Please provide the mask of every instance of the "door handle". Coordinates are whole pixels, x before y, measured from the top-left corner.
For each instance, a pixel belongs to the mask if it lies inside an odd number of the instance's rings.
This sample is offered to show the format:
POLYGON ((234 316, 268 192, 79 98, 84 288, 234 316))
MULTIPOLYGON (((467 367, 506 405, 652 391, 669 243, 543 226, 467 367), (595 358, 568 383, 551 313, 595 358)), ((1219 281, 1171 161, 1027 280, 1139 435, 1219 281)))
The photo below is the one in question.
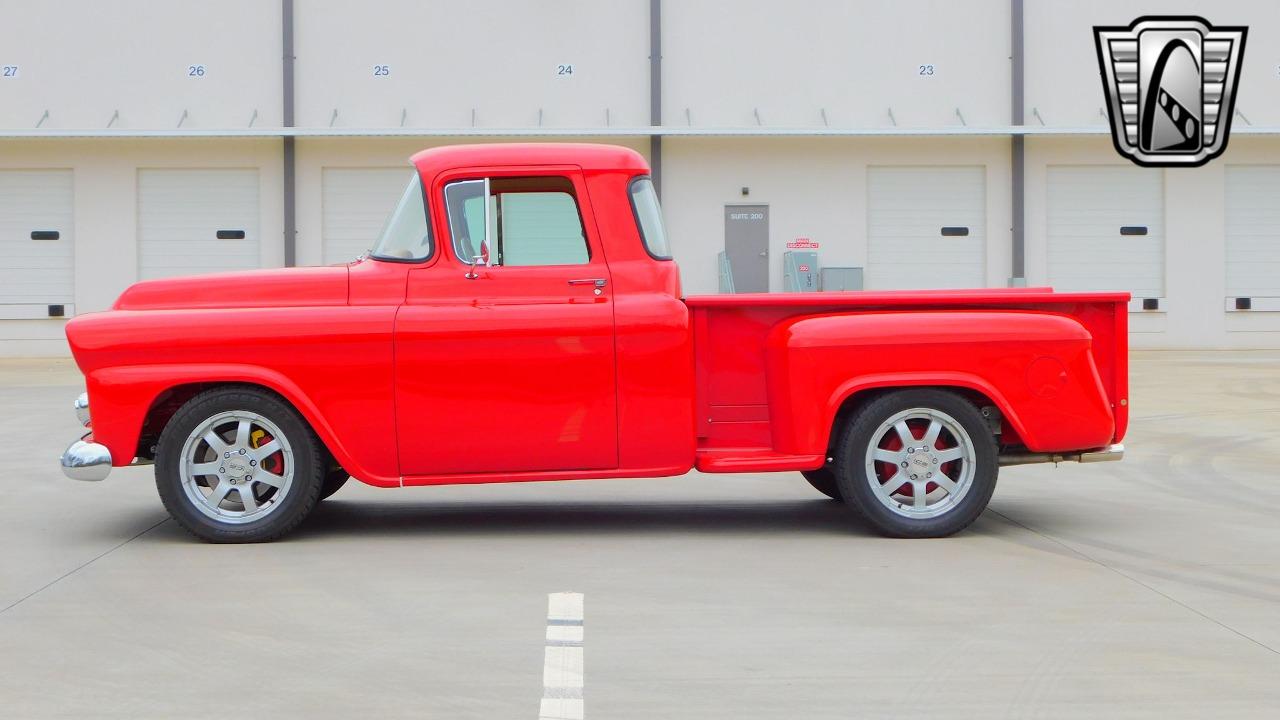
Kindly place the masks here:
POLYGON ((597 288, 603 288, 607 283, 606 279, 600 278, 593 278, 589 279, 574 279, 568 280, 568 284, 573 286, 582 285, 592 285, 597 288))

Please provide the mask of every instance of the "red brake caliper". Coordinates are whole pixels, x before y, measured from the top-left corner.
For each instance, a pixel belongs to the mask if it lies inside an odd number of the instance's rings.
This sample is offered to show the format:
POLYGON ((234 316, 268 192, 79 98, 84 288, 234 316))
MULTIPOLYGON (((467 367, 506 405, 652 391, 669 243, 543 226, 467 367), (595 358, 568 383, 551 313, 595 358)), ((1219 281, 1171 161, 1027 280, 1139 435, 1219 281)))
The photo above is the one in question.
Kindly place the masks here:
MULTIPOLYGON (((276 475, 281 475, 283 468, 283 459, 280 453, 278 452, 267 458, 262 460, 261 465, 266 471, 276 475)), ((260 429, 254 431, 251 435, 250 440, 250 444, 252 448, 256 449, 270 442, 273 438, 265 431, 260 429)))

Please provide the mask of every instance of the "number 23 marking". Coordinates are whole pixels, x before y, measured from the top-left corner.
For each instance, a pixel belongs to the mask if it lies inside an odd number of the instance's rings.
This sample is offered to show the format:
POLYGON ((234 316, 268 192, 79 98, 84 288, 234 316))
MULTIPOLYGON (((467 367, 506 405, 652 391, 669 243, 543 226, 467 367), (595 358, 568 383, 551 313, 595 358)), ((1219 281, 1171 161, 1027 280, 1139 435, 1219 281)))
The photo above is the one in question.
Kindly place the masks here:
POLYGON ((934 66, 930 64, 923 64, 918 66, 919 70, 918 74, 921 76, 930 76, 934 75, 934 66))

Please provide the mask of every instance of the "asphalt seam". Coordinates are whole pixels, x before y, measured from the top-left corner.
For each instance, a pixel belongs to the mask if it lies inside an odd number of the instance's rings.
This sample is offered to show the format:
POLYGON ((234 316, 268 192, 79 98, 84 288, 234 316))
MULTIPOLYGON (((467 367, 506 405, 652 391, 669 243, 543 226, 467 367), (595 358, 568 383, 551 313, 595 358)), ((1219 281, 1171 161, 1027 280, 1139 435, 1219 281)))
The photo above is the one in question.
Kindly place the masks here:
POLYGON ((144 529, 133 536, 121 542, 63 574, 39 588, 31 592, 0 610, 1 615, 16 607, 31 598, 46 590, 110 554, 153 530, 170 519, 167 515, 159 521, 144 529))
POLYGON ((1187 604, 1141 580, 1086 553, 1057 538, 1030 527, 988 506, 989 511, 1011 523, 1037 536, 1061 547, 1083 559, 1106 569, 1132 582, 1190 612, 1276 655, 1280 655, 1280 651, 1253 637, 1198 609, 1187 604))

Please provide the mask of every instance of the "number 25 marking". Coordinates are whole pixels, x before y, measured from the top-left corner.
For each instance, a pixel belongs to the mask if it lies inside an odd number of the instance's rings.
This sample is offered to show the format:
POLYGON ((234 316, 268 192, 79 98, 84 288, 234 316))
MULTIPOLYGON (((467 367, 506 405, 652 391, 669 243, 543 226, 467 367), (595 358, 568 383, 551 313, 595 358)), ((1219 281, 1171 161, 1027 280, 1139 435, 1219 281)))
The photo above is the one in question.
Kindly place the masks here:
POLYGON ((373 76, 389 76, 390 72, 389 69, 389 65, 375 65, 373 68, 373 76))

